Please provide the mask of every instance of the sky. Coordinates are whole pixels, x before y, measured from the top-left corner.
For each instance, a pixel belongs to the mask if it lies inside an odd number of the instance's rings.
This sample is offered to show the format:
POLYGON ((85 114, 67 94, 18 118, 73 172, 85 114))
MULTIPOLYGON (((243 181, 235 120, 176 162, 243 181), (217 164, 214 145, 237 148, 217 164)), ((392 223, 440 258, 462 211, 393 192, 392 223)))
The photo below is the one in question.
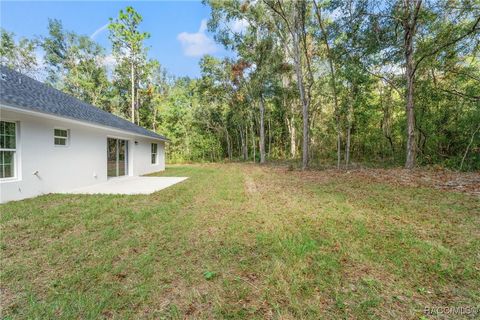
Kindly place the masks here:
POLYGON ((87 35, 105 47, 107 54, 111 52, 107 26, 109 19, 117 17, 119 10, 131 5, 143 16, 143 20, 139 30, 149 32, 151 36, 146 42, 149 52, 149 57, 157 59, 167 70, 170 75, 181 76, 198 77, 200 73, 198 63, 203 54, 210 54, 217 57, 231 56, 233 54, 227 51, 213 40, 213 35, 206 30, 206 23, 210 15, 210 8, 199 1, 37 1, 8 1, 0 0, 0 26, 10 32, 14 32, 17 37, 25 37, 30 38, 47 35, 48 18, 55 18, 61 20, 65 30, 73 31, 79 34, 87 35))

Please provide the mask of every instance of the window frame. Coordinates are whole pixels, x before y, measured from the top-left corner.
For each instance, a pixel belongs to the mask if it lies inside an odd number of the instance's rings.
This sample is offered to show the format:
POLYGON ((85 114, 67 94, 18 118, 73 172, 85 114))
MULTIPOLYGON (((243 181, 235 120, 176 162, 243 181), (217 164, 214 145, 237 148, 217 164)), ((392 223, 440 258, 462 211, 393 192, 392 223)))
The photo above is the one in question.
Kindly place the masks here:
POLYGON ((56 127, 53 130, 53 138, 54 146, 57 147, 68 147, 70 144, 70 130, 66 128, 56 127), (60 130, 65 131, 67 135, 65 136, 60 136, 56 135, 56 130, 60 130), (56 143, 56 139, 63 139, 65 140, 65 144, 64 145, 56 143))
MULTIPOLYGON (((13 123, 15 126, 14 132, 15 132, 14 138, 15 144, 15 148, 2 148, 0 144, 0 151, 9 152, 13 152, 12 162, 11 165, 13 165, 13 175, 10 177, 0 177, 0 182, 16 180, 18 179, 18 165, 17 158, 18 160, 17 153, 18 155, 19 130, 19 126, 17 121, 7 120, 1 120, 1 122, 8 123, 13 123)), ((3 170, 3 165, 0 170, 4 171, 3 170)))
POLYGON ((151 164, 154 165, 158 165, 158 143, 151 143, 151 164), (154 145, 155 147, 155 153, 154 150, 154 145))

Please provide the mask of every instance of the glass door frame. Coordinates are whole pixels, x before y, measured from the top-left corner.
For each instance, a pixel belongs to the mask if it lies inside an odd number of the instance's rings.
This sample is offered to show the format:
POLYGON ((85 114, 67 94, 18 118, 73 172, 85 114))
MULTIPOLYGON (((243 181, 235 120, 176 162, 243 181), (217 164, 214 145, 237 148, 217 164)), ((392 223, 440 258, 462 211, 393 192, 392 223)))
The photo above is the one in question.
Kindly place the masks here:
POLYGON ((125 176, 129 176, 129 155, 128 157, 129 149, 129 144, 127 139, 123 139, 115 137, 107 137, 107 178, 113 178, 125 176), (109 165, 110 159, 110 155, 109 144, 112 140, 116 142, 114 146, 115 150, 115 159, 112 161, 115 161, 115 175, 110 175, 109 165), (121 142, 124 142, 124 160, 120 160, 120 146, 119 148, 121 142), (120 166, 122 161, 124 164, 124 171, 122 175, 120 175, 121 170, 120 166))

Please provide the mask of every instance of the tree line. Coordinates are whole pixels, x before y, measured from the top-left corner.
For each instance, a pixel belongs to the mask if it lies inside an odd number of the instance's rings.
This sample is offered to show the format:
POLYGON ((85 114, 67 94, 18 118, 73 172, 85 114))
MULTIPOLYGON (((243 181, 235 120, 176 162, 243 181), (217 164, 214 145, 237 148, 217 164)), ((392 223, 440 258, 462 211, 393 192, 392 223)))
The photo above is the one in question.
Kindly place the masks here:
POLYGON ((43 74, 49 84, 78 98, 169 137, 168 152, 171 161, 216 161, 230 159, 261 162, 291 159, 305 169, 311 166, 334 166, 345 169, 359 164, 398 165, 411 169, 418 165, 437 165, 460 170, 480 170, 480 65, 479 60, 480 2, 463 0, 436 1, 408 0, 383 1, 369 0, 324 1, 314 0, 282 1, 278 0, 236 1, 205 0, 211 11, 208 27, 217 42, 233 52, 233 57, 221 58, 205 55, 200 62, 200 78, 172 78, 156 59, 149 58, 145 41, 150 34, 141 30, 142 16, 129 6, 110 21, 109 29, 114 66, 109 69, 106 50, 89 38, 64 29, 60 20, 49 20, 47 37, 16 40, 12 33, 1 30, 1 62, 21 72, 33 75, 43 74), (39 47, 43 50, 41 67, 36 56, 39 47))

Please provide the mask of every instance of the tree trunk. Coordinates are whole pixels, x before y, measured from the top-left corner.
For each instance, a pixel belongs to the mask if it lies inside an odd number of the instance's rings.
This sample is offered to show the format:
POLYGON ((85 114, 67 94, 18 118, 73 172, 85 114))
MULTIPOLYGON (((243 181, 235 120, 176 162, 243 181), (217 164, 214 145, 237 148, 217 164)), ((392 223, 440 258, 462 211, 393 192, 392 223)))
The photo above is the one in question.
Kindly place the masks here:
MULTIPOLYGON (((286 121, 290 136, 290 155, 293 160, 296 156, 296 137, 295 118, 294 116, 295 112, 294 105, 292 102, 290 105, 290 114, 291 112, 290 119, 288 113, 286 116, 286 121)), ((288 87, 289 87, 290 81, 289 77, 286 75, 282 75, 282 89, 283 87, 282 96, 283 106, 286 111, 288 107, 288 101, 286 92, 288 87)), ((285 47, 285 57, 288 53, 287 47, 285 47)))
POLYGON ((248 141, 247 138, 247 134, 246 130, 244 133, 242 126, 243 125, 239 125, 239 130, 241 142, 241 148, 240 152, 242 156, 242 158, 245 162, 247 159, 246 146, 248 141))
POLYGON ((350 150, 351 132, 351 123, 349 123, 347 129, 347 133, 345 151, 345 168, 347 169, 349 168, 350 154, 350 150))
POLYGON ((134 64, 132 61, 131 66, 131 114, 132 118, 130 122, 135 123, 135 83, 134 68, 134 64))
POLYGON ((302 105, 303 125, 302 157, 302 170, 308 169, 309 159, 309 150, 308 152, 309 144, 309 102, 306 97, 303 79, 302 62, 299 45, 298 32, 296 29, 293 33, 294 57, 294 66, 297 78, 297 82, 301 101, 302 105))
POLYGON ((292 114, 291 118, 289 120, 287 116, 287 126, 289 131, 290 137, 290 154, 292 159, 294 159, 296 156, 296 132, 294 115, 292 114))
POLYGON ((254 128, 254 124, 252 121, 251 133, 252 131, 252 140, 253 156, 253 161, 255 164, 256 160, 256 148, 255 135, 254 128))
POLYGON ((241 131, 239 131, 239 134, 234 134, 234 136, 236 139, 237 140, 238 152, 239 157, 241 158, 242 150, 241 133, 241 131))
POLYGON ((267 153, 269 158, 270 158, 271 150, 272 137, 271 130, 271 119, 269 116, 268 123, 268 153, 267 153))
POLYGON ((248 127, 246 124, 245 129, 245 142, 244 155, 244 159, 247 160, 248 160, 248 131, 248 127))
POLYGON ((244 160, 246 160, 242 157, 244 157, 244 146, 245 142, 244 141, 244 137, 242 129, 240 125, 239 126, 239 132, 240 140, 241 144, 239 152, 243 159, 244 160))
POLYGON ((154 106, 153 122, 152 125, 153 131, 156 132, 156 125, 157 115, 158 109, 157 111, 157 106, 154 106))
POLYGON ((354 102, 350 101, 349 112, 348 110, 347 121, 347 132, 346 136, 345 155, 345 169, 349 170, 348 169, 349 167, 350 155, 351 135, 352 120, 351 122, 353 103, 354 102))
POLYGON ((355 100, 356 102, 357 89, 355 84, 353 84, 352 89, 352 94, 349 100, 349 106, 347 116, 347 133, 346 137, 345 156, 345 168, 348 169, 350 160, 350 156, 351 136, 351 130, 353 122, 354 108, 355 100))
POLYGON ((405 74, 407 86, 406 95, 407 136, 406 155, 405 169, 413 169, 415 166, 416 157, 415 134, 415 124, 414 101, 415 64, 413 60, 414 56, 414 36, 416 31, 418 15, 421 6, 422 0, 406 0, 404 4, 404 9, 406 13, 403 21, 404 35, 405 74))
POLYGON ((336 116, 337 130, 337 169, 340 169, 341 157, 341 137, 340 126, 339 124, 340 120, 339 115, 336 116))
POLYGON ((137 90, 136 95, 137 99, 135 100, 137 100, 135 105, 136 115, 136 121, 137 125, 141 126, 140 125, 140 121, 139 106, 138 98, 139 94, 138 96, 138 92, 137 90))
POLYGON ((229 133, 227 129, 225 129, 227 145, 227 151, 229 160, 232 160, 232 145, 229 133))
POLYGON ((406 68, 407 87, 406 104, 407 126, 407 136, 406 157, 405 168, 409 169, 413 169, 415 165, 416 152, 415 147, 415 127, 414 104, 414 77, 412 73, 413 69, 412 57, 408 50, 406 52, 407 65, 406 68))
POLYGON ((140 106, 140 98, 139 89, 139 85, 138 81, 139 77, 135 77, 137 78, 135 84, 135 101, 136 119, 137 125, 141 126, 140 125, 140 114, 139 110, 140 106))
POLYGON ((264 164, 266 160, 265 153, 265 138, 264 117, 265 109, 263 97, 264 96, 260 95, 260 138, 259 142, 260 158, 260 164, 264 164))

